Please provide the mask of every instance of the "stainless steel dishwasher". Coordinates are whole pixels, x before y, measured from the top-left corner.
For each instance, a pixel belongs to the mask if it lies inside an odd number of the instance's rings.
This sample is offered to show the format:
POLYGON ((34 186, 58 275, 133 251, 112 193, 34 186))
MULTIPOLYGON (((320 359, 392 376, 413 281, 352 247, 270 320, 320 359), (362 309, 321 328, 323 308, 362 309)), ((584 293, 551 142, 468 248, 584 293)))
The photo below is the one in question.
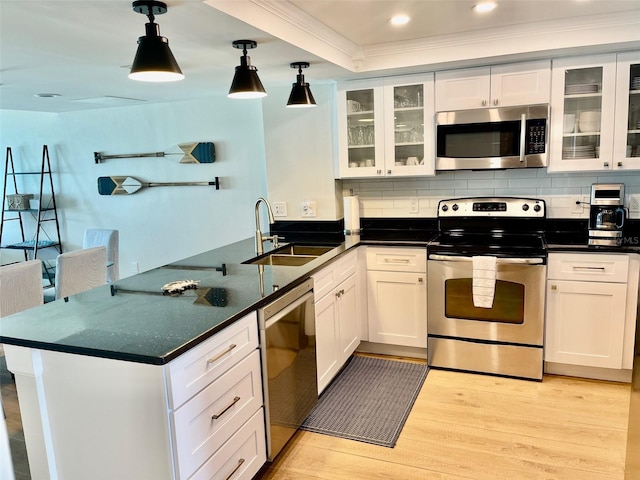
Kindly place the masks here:
POLYGON ((258 311, 266 423, 267 456, 269 461, 273 460, 302 423, 318 400, 314 300, 312 278, 301 284, 258 311))

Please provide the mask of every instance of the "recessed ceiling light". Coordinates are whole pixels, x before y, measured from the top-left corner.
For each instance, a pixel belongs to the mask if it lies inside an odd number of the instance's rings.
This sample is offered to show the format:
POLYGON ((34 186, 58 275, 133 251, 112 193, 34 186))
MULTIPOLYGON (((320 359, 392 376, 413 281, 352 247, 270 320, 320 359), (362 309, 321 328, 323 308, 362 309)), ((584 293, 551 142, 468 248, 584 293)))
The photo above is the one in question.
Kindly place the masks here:
POLYGON ((489 1, 485 1, 487 2, 481 2, 475 5, 474 4, 473 10, 479 13, 484 13, 489 12, 496 8, 497 4, 495 2, 489 1))
POLYGON ((33 95, 38 98, 52 98, 59 97, 62 95, 55 93, 37 93, 33 95))
POLYGON ((394 15, 389 21, 392 25, 397 26, 405 25, 410 21, 410 17, 406 15, 394 15))

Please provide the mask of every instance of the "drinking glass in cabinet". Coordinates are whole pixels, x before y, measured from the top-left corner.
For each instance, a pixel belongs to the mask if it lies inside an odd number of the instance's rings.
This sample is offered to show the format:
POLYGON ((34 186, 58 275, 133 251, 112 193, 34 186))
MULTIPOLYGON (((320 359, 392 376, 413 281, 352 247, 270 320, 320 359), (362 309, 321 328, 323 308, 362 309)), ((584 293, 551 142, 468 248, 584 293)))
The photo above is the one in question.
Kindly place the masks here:
POLYGON ((394 108, 415 108, 423 106, 423 86, 420 84, 416 85, 412 85, 396 87, 394 89, 394 108))
POLYGON ((628 128, 626 152, 626 157, 640 157, 640 64, 632 64, 630 67, 629 104, 628 115, 628 128))

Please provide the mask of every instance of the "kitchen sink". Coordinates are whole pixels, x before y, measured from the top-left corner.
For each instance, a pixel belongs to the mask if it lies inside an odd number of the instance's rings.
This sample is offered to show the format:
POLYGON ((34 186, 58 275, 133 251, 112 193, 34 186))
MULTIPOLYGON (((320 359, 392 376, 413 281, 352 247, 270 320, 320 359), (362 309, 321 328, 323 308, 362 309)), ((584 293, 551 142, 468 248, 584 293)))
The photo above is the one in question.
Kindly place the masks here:
POLYGON ((311 245, 289 244, 271 251, 263 255, 253 258, 241 263, 256 265, 287 266, 301 266, 336 248, 335 244, 331 246, 325 245, 311 245))

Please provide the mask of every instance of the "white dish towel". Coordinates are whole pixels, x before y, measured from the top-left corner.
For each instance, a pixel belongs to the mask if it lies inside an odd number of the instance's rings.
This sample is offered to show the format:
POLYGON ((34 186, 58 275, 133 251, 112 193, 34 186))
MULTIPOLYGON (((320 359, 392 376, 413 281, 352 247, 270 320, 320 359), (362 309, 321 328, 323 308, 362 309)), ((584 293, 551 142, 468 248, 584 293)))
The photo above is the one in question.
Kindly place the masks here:
POLYGON ((495 289, 497 257, 492 256, 472 256, 473 266, 473 276, 472 280, 473 300, 474 307, 485 308, 492 308, 493 304, 495 289))

